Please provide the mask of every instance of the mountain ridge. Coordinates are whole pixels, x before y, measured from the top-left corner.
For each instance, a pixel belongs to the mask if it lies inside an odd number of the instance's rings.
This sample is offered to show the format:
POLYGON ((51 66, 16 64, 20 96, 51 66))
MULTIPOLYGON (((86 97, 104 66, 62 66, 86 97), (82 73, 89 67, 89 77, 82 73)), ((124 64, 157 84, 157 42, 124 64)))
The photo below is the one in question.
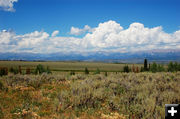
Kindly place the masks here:
POLYGON ((152 51, 148 51, 134 52, 122 53, 116 52, 112 53, 106 52, 90 52, 85 54, 81 53, 61 53, 61 52, 45 54, 39 53, 29 53, 25 52, 21 53, 10 52, 2 53, 0 51, 0 60, 16 60, 35 61, 39 61, 37 60, 46 61, 94 61, 113 62, 132 62, 142 62, 144 58, 147 58, 148 60, 155 61, 176 61, 180 62, 180 50, 154 50, 152 51))

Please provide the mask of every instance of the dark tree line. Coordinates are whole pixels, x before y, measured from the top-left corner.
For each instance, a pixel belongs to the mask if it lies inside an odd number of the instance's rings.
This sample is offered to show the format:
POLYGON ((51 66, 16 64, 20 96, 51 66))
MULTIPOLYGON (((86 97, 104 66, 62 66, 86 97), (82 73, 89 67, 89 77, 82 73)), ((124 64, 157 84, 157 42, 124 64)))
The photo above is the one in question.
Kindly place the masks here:
MULTIPOLYGON (((144 59, 144 67, 142 67, 140 68, 140 72, 154 72, 152 73, 158 72, 162 72, 166 71, 171 72, 175 72, 180 71, 180 63, 176 62, 169 62, 168 66, 167 64, 167 69, 164 68, 164 65, 160 64, 158 64, 155 62, 152 63, 148 65, 148 63, 147 59, 144 59)), ((135 68, 133 64, 132 69, 129 67, 127 66, 129 65, 125 65, 123 69, 123 72, 127 72, 127 73, 131 71, 137 73, 139 72, 138 67, 135 68)))
POLYGON ((168 64, 168 71, 171 72, 175 72, 180 71, 180 63, 174 62, 175 63, 171 62, 168 64))
POLYGON ((40 64, 38 65, 37 65, 35 70, 31 69, 28 67, 25 69, 25 72, 23 72, 21 66, 17 67, 10 67, 9 69, 6 67, 0 67, 0 76, 7 75, 8 75, 9 72, 15 74, 15 75, 18 74, 40 74, 45 73, 49 74, 52 73, 49 67, 47 65, 47 68, 44 68, 44 66, 40 64))
POLYGON ((35 74, 40 74, 45 73, 49 74, 52 73, 48 65, 47 68, 44 68, 44 66, 40 64, 38 65, 37 66, 35 70, 35 74))

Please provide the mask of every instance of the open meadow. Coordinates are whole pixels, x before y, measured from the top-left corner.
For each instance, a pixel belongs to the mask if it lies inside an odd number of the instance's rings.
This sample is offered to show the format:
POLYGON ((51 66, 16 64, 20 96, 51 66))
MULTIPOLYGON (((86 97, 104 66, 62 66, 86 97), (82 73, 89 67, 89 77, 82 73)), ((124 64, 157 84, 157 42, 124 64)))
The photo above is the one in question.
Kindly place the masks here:
MULTIPOLYGON (((46 62, 41 62, 35 61, 37 62, 23 61, 0 61, 0 67, 6 67, 10 68, 11 67, 16 67, 21 66, 22 70, 26 70, 26 68, 30 68, 30 69, 34 70, 39 63, 45 67, 49 66, 52 72, 60 73, 61 72, 65 72, 73 70, 77 72, 84 72, 85 67, 86 67, 91 71, 93 72, 94 71, 98 68, 102 71, 113 72, 118 72, 123 70, 123 66, 126 64, 110 63, 94 62, 79 62, 75 61, 59 62, 50 62, 52 61, 46 62)), ((137 64, 134 66, 138 66, 139 67, 144 65, 142 64, 137 64)), ((129 64, 129 65, 131 68, 133 64, 129 64)))
MULTIPOLYGON (((0 61, 0 67, 17 67, 20 65, 25 71, 26 67, 34 68, 39 64, 51 67, 49 68, 57 72, 37 74, 17 74, 9 73, 7 75, 0 77, 0 119, 77 119, 118 119, 161 119, 165 117, 165 104, 180 103, 180 72, 157 72, 159 73, 145 72, 136 73, 132 72, 128 73, 121 72, 123 67, 125 64, 94 63, 80 62, 77 63, 73 62, 23 62, 15 61, 11 62, 5 61, 0 61), (88 74, 83 73, 85 67, 94 72, 98 68, 102 71, 107 71, 107 73, 103 72, 96 74, 91 72, 88 74), (81 73, 70 74, 69 70, 81 71, 81 73)), ((137 66, 142 66, 138 64, 137 66)))

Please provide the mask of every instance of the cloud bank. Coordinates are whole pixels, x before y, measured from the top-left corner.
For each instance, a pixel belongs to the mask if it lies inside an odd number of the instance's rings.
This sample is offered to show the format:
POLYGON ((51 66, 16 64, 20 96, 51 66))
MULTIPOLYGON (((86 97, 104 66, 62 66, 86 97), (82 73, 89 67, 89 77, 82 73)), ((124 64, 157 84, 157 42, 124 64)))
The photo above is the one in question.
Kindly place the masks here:
POLYGON ((18 0, 0 0, 0 8, 5 11, 9 11, 12 12, 16 10, 13 8, 14 4, 14 2, 18 2, 18 0))
POLYGON ((81 38, 77 37, 68 37, 56 36, 60 32, 57 30, 52 32, 52 34, 48 34, 47 32, 41 31, 34 31, 34 32, 21 35, 18 35, 13 32, 4 30, 0 32, 0 52, 23 52, 42 53, 46 53, 65 52, 63 53, 72 52, 77 53, 95 52, 99 51, 110 52, 130 52, 152 50, 157 49, 161 50, 174 49, 180 49, 180 30, 176 31, 173 33, 168 33, 164 32, 161 26, 153 27, 155 28, 150 28, 144 27, 144 25, 140 23, 134 23, 130 24, 129 28, 125 29, 118 23, 112 20, 99 24, 96 28, 91 28, 87 25, 82 29, 72 27, 70 33, 75 35, 79 35, 84 32, 86 34, 81 38))

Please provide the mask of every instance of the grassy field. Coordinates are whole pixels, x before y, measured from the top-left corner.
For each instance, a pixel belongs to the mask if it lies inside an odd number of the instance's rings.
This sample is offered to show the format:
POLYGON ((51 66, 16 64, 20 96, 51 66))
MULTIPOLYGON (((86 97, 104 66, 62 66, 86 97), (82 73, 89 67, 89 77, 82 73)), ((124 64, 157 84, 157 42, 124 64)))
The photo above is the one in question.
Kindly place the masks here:
MULTIPOLYGON (((49 66, 51 70, 56 72, 56 71, 60 72, 58 71, 66 71, 64 72, 68 71, 73 70, 77 72, 83 72, 86 66, 90 71, 95 71, 98 67, 101 71, 105 71, 112 72, 121 71, 123 70, 123 66, 125 66, 125 64, 110 63, 94 62, 37 62, 21 61, 0 61, 0 67, 6 67, 10 68, 11 67, 15 67, 22 66, 22 69, 26 69, 28 67, 32 69, 36 69, 34 68, 39 64, 41 64, 46 67, 49 66)), ((141 64, 137 64, 134 66, 139 66, 137 67, 144 66, 141 64)), ((129 65, 131 68, 133 64, 129 64, 129 65)))

